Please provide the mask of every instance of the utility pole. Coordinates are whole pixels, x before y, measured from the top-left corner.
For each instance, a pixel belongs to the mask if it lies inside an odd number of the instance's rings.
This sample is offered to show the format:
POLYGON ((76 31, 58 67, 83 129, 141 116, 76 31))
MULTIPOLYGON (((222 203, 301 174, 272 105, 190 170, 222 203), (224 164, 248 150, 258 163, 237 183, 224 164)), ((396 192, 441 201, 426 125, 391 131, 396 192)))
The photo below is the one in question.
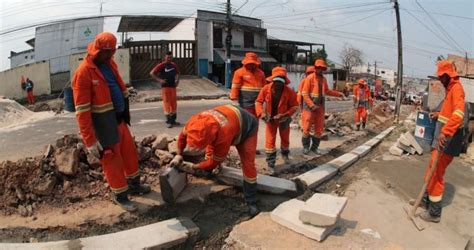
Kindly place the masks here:
POLYGON ((397 76, 396 93, 395 114, 395 122, 398 123, 398 122, 401 106, 403 78, 403 69, 402 48, 402 37, 401 28, 400 17, 398 0, 393 0, 395 12, 396 14, 397 32, 398 44, 398 63, 397 76))
POLYGON ((226 9, 226 25, 227 33, 225 41, 226 45, 226 50, 225 71, 225 84, 226 88, 231 88, 231 47, 232 43, 231 24, 232 24, 231 19, 231 4, 230 0, 227 0, 226 9))
POLYGON ((465 52, 465 75, 467 78, 468 74, 468 68, 469 70, 468 63, 469 63, 468 54, 469 53, 465 52))

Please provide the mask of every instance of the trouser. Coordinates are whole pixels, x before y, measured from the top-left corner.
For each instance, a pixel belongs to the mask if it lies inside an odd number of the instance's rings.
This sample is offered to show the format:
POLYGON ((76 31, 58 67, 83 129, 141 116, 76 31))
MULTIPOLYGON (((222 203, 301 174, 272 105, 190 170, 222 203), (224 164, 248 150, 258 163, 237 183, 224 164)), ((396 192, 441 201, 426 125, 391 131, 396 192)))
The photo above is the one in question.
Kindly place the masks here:
POLYGON ((121 193, 127 191, 128 189, 127 179, 131 180, 139 175, 137 151, 131 134, 125 122, 121 122, 118 126, 118 129, 120 141, 112 146, 105 147, 101 159, 101 163, 107 181, 111 189, 115 193, 121 193))
POLYGON ((162 97, 163 101, 163 110, 165 115, 167 119, 167 123, 172 123, 176 120, 177 102, 176 88, 170 87, 163 87, 161 90, 162 97))
MULTIPOLYGON (((444 191, 445 185, 444 181, 444 177, 446 169, 453 159, 454 157, 445 153, 441 152, 436 171, 434 172, 430 182, 428 183, 427 188, 430 202, 441 202, 444 191)), ((439 153, 436 149, 431 152, 431 160, 428 168, 425 173, 425 181, 426 183, 430 171, 439 153)))
POLYGON ((236 146, 240 157, 242 168, 244 181, 243 186, 244 198, 247 203, 256 203, 257 181, 257 173, 255 163, 255 159, 257 143, 257 132, 254 132, 252 135, 236 146))
POLYGON ((312 111, 305 109, 303 109, 302 114, 303 136, 304 137, 309 137, 311 131, 311 127, 314 126, 314 133, 317 138, 318 138, 322 137, 324 129, 324 124, 325 120, 324 115, 324 107, 320 107, 313 111, 312 111))
POLYGON ((360 122, 366 123, 367 119, 367 112, 365 107, 357 107, 359 108, 355 109, 355 122, 356 126, 360 125, 360 122))
POLYGON ((28 104, 34 104, 35 100, 33 93, 33 91, 32 90, 28 90, 27 93, 27 98, 28 104))
POLYGON ((289 155, 289 143, 290 129, 288 123, 268 122, 267 124, 266 122, 265 144, 266 159, 267 163, 271 164, 275 164, 276 160, 276 136, 278 129, 280 135, 281 145, 281 149, 282 155, 289 155))

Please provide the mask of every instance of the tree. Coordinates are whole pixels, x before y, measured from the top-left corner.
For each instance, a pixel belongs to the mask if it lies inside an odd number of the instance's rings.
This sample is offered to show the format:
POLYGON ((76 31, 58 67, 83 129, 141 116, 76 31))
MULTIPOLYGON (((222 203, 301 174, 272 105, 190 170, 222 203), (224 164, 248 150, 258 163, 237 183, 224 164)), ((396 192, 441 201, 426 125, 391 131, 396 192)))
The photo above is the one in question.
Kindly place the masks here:
MULTIPOLYGON (((328 56, 325 50, 326 49, 318 49, 309 54, 309 59, 310 57, 309 63, 310 65, 314 64, 315 60, 319 59, 323 59, 329 67, 334 67, 334 63, 330 60, 329 61, 328 56)), ((299 55, 296 61, 299 64, 308 64, 304 55, 299 55)))
POLYGON ((339 56, 342 62, 344 69, 348 70, 350 72, 352 71, 353 67, 361 65, 363 62, 363 53, 360 49, 356 48, 351 45, 347 44, 345 44, 343 48, 340 52, 339 56))

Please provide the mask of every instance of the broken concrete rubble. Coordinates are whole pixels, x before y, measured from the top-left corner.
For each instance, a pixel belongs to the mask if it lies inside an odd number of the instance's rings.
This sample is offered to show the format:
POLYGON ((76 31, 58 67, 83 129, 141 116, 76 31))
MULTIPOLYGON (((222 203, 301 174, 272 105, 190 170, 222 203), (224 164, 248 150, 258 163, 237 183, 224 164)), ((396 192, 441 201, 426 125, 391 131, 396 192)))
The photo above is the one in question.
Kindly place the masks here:
POLYGON ((393 145, 389 148, 389 152, 393 155, 398 156, 402 156, 404 151, 395 145, 393 145))
POLYGON ((310 224, 315 226, 326 227, 335 225, 339 218, 347 202, 347 197, 339 197, 327 194, 315 193, 311 198, 306 201, 304 206, 299 213, 299 218, 303 223, 310 224))
POLYGON ((405 152, 409 154, 413 154, 417 153, 421 155, 423 152, 423 150, 416 140, 411 134, 410 132, 406 132, 399 137, 395 143, 389 150, 389 152, 393 155, 397 156, 401 156, 405 152))
POLYGON ((65 149, 59 149, 55 154, 55 162, 57 166, 59 172, 65 175, 73 176, 77 173, 79 165, 79 150, 76 148, 69 148, 65 149))
POLYGON ((169 135, 165 134, 160 134, 156 136, 155 140, 154 140, 152 145, 152 149, 156 150, 157 149, 164 150, 168 149, 169 145, 168 146, 168 141, 170 137, 169 135))

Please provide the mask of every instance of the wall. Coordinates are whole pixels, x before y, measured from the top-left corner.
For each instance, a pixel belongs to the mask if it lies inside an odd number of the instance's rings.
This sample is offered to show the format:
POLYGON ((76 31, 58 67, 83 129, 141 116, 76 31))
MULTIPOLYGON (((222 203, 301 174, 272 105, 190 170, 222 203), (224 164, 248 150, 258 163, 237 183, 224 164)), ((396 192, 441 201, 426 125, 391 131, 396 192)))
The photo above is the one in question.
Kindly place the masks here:
POLYGON ((206 21, 196 20, 197 29, 196 36, 198 53, 198 59, 207 59, 211 62, 214 61, 213 58, 213 35, 212 37, 213 31, 213 26, 212 22, 208 21, 206 21))
POLYGON ((50 71, 52 74, 69 71, 69 55, 80 52, 85 51, 89 43, 92 42, 97 34, 103 31, 103 18, 95 18, 91 19, 87 19, 67 22, 38 27, 36 30, 35 39, 35 53, 36 61, 50 60, 50 71))
POLYGON ((34 62, 35 61, 34 57, 35 53, 34 50, 29 50, 21 52, 20 52, 10 57, 10 68, 14 68, 18 66, 23 65, 34 62))
POLYGON ((194 18, 187 18, 181 21, 181 22, 168 32, 168 36, 169 40, 195 40, 195 23, 196 19, 194 18))
POLYGON ((22 75, 31 79, 34 83, 34 89, 33 91, 34 95, 51 94, 49 68, 50 66, 48 61, 43 62, 39 62, 19 67, 12 69, 6 71, 0 72, 0 95, 12 99, 21 99, 26 97, 26 93, 21 89, 20 80, 22 75))
MULTIPOLYGON (((127 48, 122 48, 117 50, 114 56, 115 63, 116 62, 117 63, 119 72, 123 80, 126 84, 130 84, 130 58, 129 49, 127 48)), ((76 70, 79 65, 84 59, 86 55, 85 53, 77 53, 79 54, 74 54, 70 56, 69 57, 69 67, 71 68, 70 75, 70 79, 73 79, 74 74, 76 70)))

